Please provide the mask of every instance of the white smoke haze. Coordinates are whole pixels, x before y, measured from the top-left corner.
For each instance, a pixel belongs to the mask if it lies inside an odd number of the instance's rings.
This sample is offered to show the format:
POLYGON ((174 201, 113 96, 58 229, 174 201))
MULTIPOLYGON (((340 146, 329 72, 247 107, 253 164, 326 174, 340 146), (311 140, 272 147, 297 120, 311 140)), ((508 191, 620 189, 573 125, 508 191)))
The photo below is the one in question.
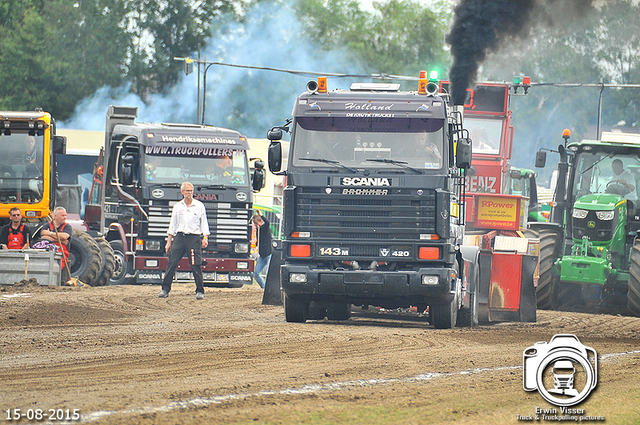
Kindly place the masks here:
MULTIPOLYGON (((268 3, 258 5, 248 14, 246 24, 229 23, 212 34, 207 46, 201 53, 202 60, 225 63, 313 72, 340 73, 362 73, 345 52, 337 51, 326 52, 304 40, 301 27, 294 14, 288 5, 268 3)), ((267 130, 273 126, 282 124, 290 115, 295 97, 305 90, 306 83, 315 77, 293 75, 288 73, 211 65, 206 75, 205 124, 235 129, 249 137, 265 137, 267 130)), ((199 122, 197 115, 197 66, 189 77, 181 73, 177 84, 161 94, 154 94, 145 102, 138 96, 130 92, 130 84, 115 88, 104 86, 90 97, 80 101, 71 119, 59 123, 59 128, 100 131, 104 131, 106 115, 109 105, 138 106, 138 122, 174 122, 194 123, 199 122)), ((347 88, 351 81, 328 77, 330 89, 347 88)), ((197 57, 196 51, 190 57, 197 57)), ((202 72, 207 65, 201 65, 202 72)))

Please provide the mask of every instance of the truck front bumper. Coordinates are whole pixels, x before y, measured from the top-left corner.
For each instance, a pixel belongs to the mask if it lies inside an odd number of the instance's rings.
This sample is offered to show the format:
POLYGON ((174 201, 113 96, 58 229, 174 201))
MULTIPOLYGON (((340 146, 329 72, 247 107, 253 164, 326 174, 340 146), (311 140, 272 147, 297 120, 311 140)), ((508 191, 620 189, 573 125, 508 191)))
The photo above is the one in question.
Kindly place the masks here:
POLYGON ((316 270, 304 265, 282 265, 281 272, 282 290, 287 294, 307 297, 311 300, 342 301, 359 304, 384 305, 390 300, 395 300, 400 304, 412 303, 449 302, 453 299, 455 292, 456 271, 451 268, 424 268, 417 271, 397 271, 389 272, 362 270, 352 271, 316 270))
MULTIPOLYGON (((202 262, 203 280, 205 285, 209 284, 220 285, 238 285, 242 284, 251 285, 253 281, 254 259, 231 259, 203 258, 202 262)), ((135 259, 135 265, 136 279, 138 283, 162 283, 168 263, 168 257, 163 257, 137 256, 135 259)), ((193 282, 194 278, 187 258, 182 258, 178 264, 173 280, 179 283, 193 282)))

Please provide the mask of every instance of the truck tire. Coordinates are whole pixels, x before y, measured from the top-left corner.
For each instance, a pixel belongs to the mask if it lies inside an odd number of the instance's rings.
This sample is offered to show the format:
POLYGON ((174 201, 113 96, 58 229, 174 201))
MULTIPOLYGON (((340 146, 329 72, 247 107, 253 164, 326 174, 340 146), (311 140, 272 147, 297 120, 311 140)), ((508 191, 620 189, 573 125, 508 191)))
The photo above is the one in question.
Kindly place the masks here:
POLYGON ((292 297, 286 294, 284 296, 284 302, 285 320, 288 322, 305 323, 308 317, 309 302, 297 297, 292 297))
POLYGON ((528 230, 527 234, 535 233, 540 241, 539 250, 539 265, 538 274, 539 276, 538 285, 536 289, 537 307, 541 309, 554 309, 557 305, 557 279, 553 274, 553 267, 556 259, 556 255, 558 239, 558 234, 550 230, 544 229, 537 231, 528 230))
POLYGON ((433 326, 437 329, 451 329, 455 327, 458 313, 457 308, 457 298, 455 295, 453 299, 450 303, 430 304, 429 310, 433 326))
POLYGON ((326 310, 327 314, 327 319, 330 320, 342 321, 347 320, 351 317, 351 304, 347 303, 329 303, 326 310))
POLYGON ((309 306, 308 315, 308 320, 323 320, 327 315, 327 304, 319 302, 311 301, 309 306))
POLYGON ((470 304, 468 308, 463 307, 458 311, 457 326, 462 327, 473 327, 478 326, 479 320, 479 298, 477 292, 479 289, 478 263, 471 266, 470 277, 471 281, 468 287, 474 292, 469 294, 470 300, 470 304))
MULTIPOLYGON (((73 234, 69 250, 69 256, 68 260, 71 277, 76 278, 82 282, 91 286, 95 284, 95 280, 102 266, 101 262, 100 249, 94 239, 87 233, 77 229, 73 229, 73 234)), ((64 271, 62 277, 63 282, 66 277, 64 271)))
POLYGON ((640 316, 640 243, 636 242, 633 247, 631 252, 629 273, 630 275, 628 283, 627 298, 627 303, 628 309, 634 316, 640 316))
POLYGON ((92 286, 105 286, 109 284, 114 271, 115 263, 115 259, 114 252, 109 243, 105 240, 103 236, 99 236, 94 239, 100 249, 100 253, 102 266, 95 280, 95 284, 92 286))
POLYGON ((115 285, 128 284, 133 283, 133 279, 125 277, 130 270, 130 267, 126 261, 125 252, 122 242, 118 240, 108 241, 114 253, 114 269, 112 275, 110 279, 110 284, 115 285))

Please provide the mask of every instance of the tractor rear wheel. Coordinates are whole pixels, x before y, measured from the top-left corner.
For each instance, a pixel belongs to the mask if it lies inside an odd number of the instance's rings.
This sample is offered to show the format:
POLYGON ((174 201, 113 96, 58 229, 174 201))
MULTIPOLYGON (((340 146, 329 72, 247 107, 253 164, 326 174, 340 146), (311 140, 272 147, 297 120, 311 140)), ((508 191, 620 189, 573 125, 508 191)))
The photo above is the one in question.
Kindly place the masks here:
POLYGON ((633 246, 630 258, 630 266, 629 271, 630 277, 628 282, 627 299, 627 305, 630 312, 636 316, 640 316, 640 242, 636 242, 633 246))
POLYGON ((115 268, 115 259, 114 252, 109 243, 105 240, 103 236, 97 236, 95 240, 100 249, 100 253, 102 264, 100 270, 93 286, 105 286, 109 284, 115 268))
POLYGON ((556 244, 560 242, 557 233, 551 230, 542 228, 538 230, 529 229, 525 235, 529 237, 537 237, 540 242, 539 246, 538 285, 536 289, 537 307, 541 309, 554 309, 557 305, 557 279, 553 274, 553 268, 556 258, 556 244))
MULTIPOLYGON (((74 228, 73 234, 69 248, 69 254, 68 263, 71 277, 76 278, 83 283, 94 286, 96 277, 97 277, 102 265, 99 246, 93 238, 88 233, 74 228)), ((63 282, 68 277, 63 270, 62 277, 63 282)))

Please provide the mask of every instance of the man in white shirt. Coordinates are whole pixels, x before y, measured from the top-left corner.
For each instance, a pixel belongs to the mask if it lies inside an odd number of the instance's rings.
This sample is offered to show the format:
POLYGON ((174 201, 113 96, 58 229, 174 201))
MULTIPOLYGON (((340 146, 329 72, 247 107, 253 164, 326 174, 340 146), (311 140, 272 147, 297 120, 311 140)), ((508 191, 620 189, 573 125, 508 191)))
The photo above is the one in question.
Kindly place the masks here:
POLYGON ((632 174, 624 168, 623 162, 617 158, 612 161, 612 166, 613 176, 611 182, 607 185, 610 193, 617 193, 625 197, 625 199, 636 201, 637 199, 636 189, 634 184, 635 180, 632 174), (615 186, 620 186, 619 190, 615 190, 615 186))
POLYGON ((184 198, 183 200, 174 205, 172 212, 165 249, 169 256, 168 266, 163 280, 162 287, 159 297, 164 298, 168 297, 177 265, 186 252, 196 285, 196 299, 200 300, 204 298, 203 276, 201 268, 202 256, 201 249, 208 247, 209 228, 204 203, 192 198, 194 187, 189 181, 181 184, 181 192, 184 198))

